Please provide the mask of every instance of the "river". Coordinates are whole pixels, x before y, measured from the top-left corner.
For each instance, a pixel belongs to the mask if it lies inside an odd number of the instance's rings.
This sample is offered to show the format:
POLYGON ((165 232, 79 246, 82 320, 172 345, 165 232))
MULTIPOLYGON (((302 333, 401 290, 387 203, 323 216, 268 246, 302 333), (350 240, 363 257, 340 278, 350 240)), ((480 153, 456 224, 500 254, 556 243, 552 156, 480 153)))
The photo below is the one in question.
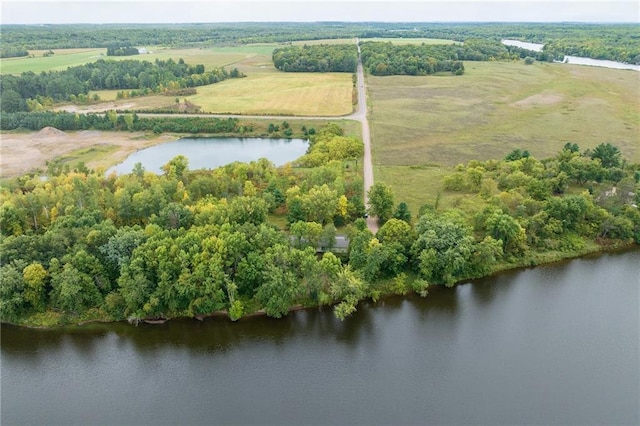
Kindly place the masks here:
MULTIPOLYGON (((630 64, 607 60, 601 60, 583 57, 572 56, 566 55, 562 62, 577 65, 582 65, 620 69, 640 71, 640 65, 630 64)), ((541 52, 543 49, 543 44, 532 43, 515 40, 502 40, 502 43, 509 46, 514 46, 530 50, 537 52, 541 52)))
POLYGON ((2 424, 181 424, 638 424, 640 420, 640 316, 640 249, 505 273, 451 289, 435 288, 427 298, 397 297, 362 304, 354 316, 341 323, 327 310, 299 311, 283 319, 253 318, 234 323, 219 319, 170 321, 162 325, 97 324, 39 331, 2 325, 2 424))

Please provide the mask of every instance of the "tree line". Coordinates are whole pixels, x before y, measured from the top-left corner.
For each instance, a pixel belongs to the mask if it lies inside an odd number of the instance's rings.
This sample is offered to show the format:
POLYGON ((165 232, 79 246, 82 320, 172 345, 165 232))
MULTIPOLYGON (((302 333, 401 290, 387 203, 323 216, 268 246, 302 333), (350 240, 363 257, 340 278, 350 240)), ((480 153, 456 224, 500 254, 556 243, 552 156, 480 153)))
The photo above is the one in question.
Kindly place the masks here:
POLYGON ((535 264, 582 252, 588 248, 640 241, 640 166, 627 164, 616 147, 607 143, 582 153, 576 144, 567 144, 555 157, 540 162, 525 151, 513 151, 505 160, 471 161, 445 178, 445 189, 452 193, 462 192, 475 199, 479 208, 463 210, 427 204, 414 216, 403 202, 396 204, 389 186, 377 182, 370 191, 371 213, 379 218, 381 226, 376 236, 367 229, 362 201, 363 182, 352 158, 360 154, 337 126, 327 126, 313 135, 309 155, 330 150, 334 160, 317 167, 276 167, 265 159, 250 163, 235 163, 210 171, 190 171, 185 157, 178 156, 166 164, 161 175, 149 173, 138 163, 130 174, 105 176, 80 164, 72 170, 51 166, 45 181, 37 174, 3 182, 0 210, 0 253, 2 257, 0 307, 3 321, 38 324, 93 319, 138 321, 145 318, 205 315, 223 309, 234 320, 261 309, 274 318, 286 315, 292 306, 332 305, 337 318, 352 314, 363 297, 376 299, 384 294, 414 291, 426 296, 430 285, 451 285, 463 279, 485 276, 500 268, 535 264), (347 253, 332 251, 338 226, 350 239, 347 253), (277 217, 286 218, 286 230, 272 225, 277 217))
POLYGON ((290 72, 346 72, 355 73, 357 66, 357 49, 355 45, 349 44, 335 44, 331 45, 317 45, 291 46, 274 49, 272 56, 274 66, 281 71, 290 72))
POLYGON ((112 44, 107 47, 107 53, 106 51, 107 56, 131 56, 140 54, 138 48, 131 46, 125 46, 116 44, 112 44))
POLYGON ((547 45, 544 50, 553 56, 564 55, 575 55, 640 64, 640 41, 637 36, 637 24, 535 23, 339 23, 313 23, 279 23, 277 27, 267 23, 232 23, 171 25, 167 24, 105 24, 98 27, 90 25, 5 25, 2 29, 3 45, 22 53, 30 49, 43 49, 107 47, 113 43, 124 46, 156 45, 175 46, 191 46, 224 45, 344 38, 434 38, 461 41, 477 38, 499 41, 505 38, 522 40, 547 45))
POLYGON ((153 131, 157 133, 167 132, 180 133, 239 133, 246 127, 241 125, 238 118, 196 117, 140 117, 136 114, 118 114, 114 111, 110 111, 104 114, 80 114, 65 112, 42 111, 29 113, 23 112, 3 114, 0 124, 0 130, 12 130, 21 129, 37 131, 47 127, 53 127, 63 131, 86 130, 125 131, 153 131))
POLYGON ((3 75, 0 84, 1 107, 3 112, 12 112, 33 110, 51 101, 63 101, 82 95, 86 96, 89 90, 121 89, 141 92, 145 94, 177 90, 182 88, 195 87, 214 83, 230 78, 244 77, 236 68, 230 72, 223 68, 215 68, 207 72, 202 64, 190 66, 181 59, 177 62, 170 59, 165 61, 159 60, 153 62, 133 60, 114 61, 101 59, 95 62, 69 68, 64 71, 51 71, 38 74, 31 72, 23 73, 19 76, 3 75))

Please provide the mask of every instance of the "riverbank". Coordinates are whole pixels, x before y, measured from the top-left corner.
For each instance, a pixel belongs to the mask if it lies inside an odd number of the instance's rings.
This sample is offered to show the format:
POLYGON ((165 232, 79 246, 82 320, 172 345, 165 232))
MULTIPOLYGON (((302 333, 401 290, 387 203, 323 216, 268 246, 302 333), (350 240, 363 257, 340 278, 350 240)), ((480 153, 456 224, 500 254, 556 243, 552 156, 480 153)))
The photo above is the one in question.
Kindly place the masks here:
MULTIPOLYGON (((498 263, 492 272, 484 276, 466 278, 455 283, 450 288, 466 283, 498 276, 503 273, 534 268, 538 266, 549 266, 576 259, 586 257, 597 256, 609 253, 617 253, 638 250, 640 246, 634 243, 612 242, 610 244, 604 245, 593 244, 570 253, 556 252, 536 253, 537 256, 519 260, 513 263, 498 263)), ((72 315, 51 311, 31 315, 23 320, 14 323, 2 321, 2 323, 26 328, 41 329, 55 328, 73 325, 81 326, 96 323, 109 323, 128 322, 123 318, 115 319, 99 309, 91 309, 80 315, 72 315)), ((190 319, 201 321, 211 318, 233 322, 229 317, 226 309, 205 314, 200 314, 193 316, 162 317, 162 321, 156 322, 159 318, 143 318, 127 321, 132 324, 146 323, 150 325, 163 324, 168 321, 190 319)), ((416 292, 407 290, 399 294, 391 290, 389 283, 382 283, 376 290, 386 290, 377 295, 373 301, 378 301, 397 296, 408 296, 416 292)), ((263 308, 254 311, 245 313, 238 321, 268 316, 263 308)), ((302 310, 321 309, 329 305, 296 305, 289 308, 289 313, 302 310)), ((429 287, 445 288, 444 285, 436 284, 429 287)), ((372 299, 370 294, 359 303, 372 299)), ((410 288, 409 284, 405 288, 410 288)))

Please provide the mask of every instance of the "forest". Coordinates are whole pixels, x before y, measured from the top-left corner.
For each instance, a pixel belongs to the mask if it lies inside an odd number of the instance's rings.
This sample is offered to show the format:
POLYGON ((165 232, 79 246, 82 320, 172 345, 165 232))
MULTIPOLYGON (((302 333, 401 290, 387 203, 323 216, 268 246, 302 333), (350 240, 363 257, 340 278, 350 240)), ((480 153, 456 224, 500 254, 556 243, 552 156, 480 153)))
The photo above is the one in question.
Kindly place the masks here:
POLYGON ((244 77, 236 68, 229 72, 223 68, 216 68, 206 72, 204 65, 189 66, 181 59, 176 62, 171 59, 165 61, 157 60, 153 62, 133 60, 117 61, 100 59, 95 62, 69 68, 64 71, 51 71, 38 74, 31 72, 23 73, 19 76, 3 75, 0 81, 1 112, 38 111, 44 105, 65 100, 74 100, 87 95, 90 90, 117 89, 129 90, 132 97, 137 94, 160 93, 211 84, 230 78, 244 77))
MULTIPOLYGON (((97 27, 89 25, 54 25, 32 26, 2 25, 3 45, 22 55, 29 50, 93 47, 107 47, 113 44, 125 46, 195 46, 226 45, 343 38, 404 38, 435 38, 459 41, 476 38, 498 41, 505 38, 545 44, 545 51, 552 56, 574 55, 640 64, 640 40, 637 36, 637 24, 532 23, 327 23, 280 23, 277 27, 263 23, 186 24, 178 26, 166 24, 149 25, 139 24, 113 24, 97 27)), ((4 46, 0 54, 6 55, 4 46)))
POLYGON ((277 69, 287 72, 346 72, 355 73, 357 66, 357 49, 355 45, 351 44, 336 44, 332 45, 316 45, 292 46, 281 48, 276 48, 273 52, 272 57, 274 65, 277 69))
POLYGON ((363 181, 353 161, 362 155, 362 142, 344 135, 337 125, 328 125, 312 136, 308 153, 290 165, 277 168, 267 160, 232 164, 213 170, 190 171, 185 157, 177 156, 165 165, 161 176, 148 172, 138 163, 130 174, 106 176, 79 163, 73 170, 51 169, 46 180, 28 174, 3 183, 0 211, 0 247, 3 283, 0 304, 3 320, 23 324, 51 325, 82 320, 141 320, 147 318, 194 317, 223 311, 233 320, 261 310, 271 317, 285 316, 293 306, 333 305, 336 316, 343 319, 355 311, 359 300, 414 291, 426 296, 430 285, 451 285, 463 279, 485 276, 497 270, 549 261, 551 256, 580 253, 602 247, 640 242, 639 184, 640 166, 628 164, 614 145, 603 143, 593 150, 581 152, 577 144, 566 144, 556 157, 540 161, 525 151, 515 150, 503 160, 473 161, 445 177, 445 191, 467 193, 478 200, 478 210, 441 209, 437 203, 424 205, 415 216, 403 202, 396 203, 390 189, 383 183, 374 184, 369 193, 371 207, 368 213, 379 217, 381 226, 376 236, 367 229, 364 219, 363 181), (337 233, 346 235, 350 241, 347 253, 333 250, 337 233), (287 226, 276 226, 283 217, 287 226))

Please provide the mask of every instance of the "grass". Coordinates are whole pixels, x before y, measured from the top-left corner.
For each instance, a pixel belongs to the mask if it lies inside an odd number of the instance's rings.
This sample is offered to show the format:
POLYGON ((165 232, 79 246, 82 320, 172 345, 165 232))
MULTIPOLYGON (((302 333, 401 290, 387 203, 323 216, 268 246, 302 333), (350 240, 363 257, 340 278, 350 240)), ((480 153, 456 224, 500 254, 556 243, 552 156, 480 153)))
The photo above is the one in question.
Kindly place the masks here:
POLYGON ((620 148, 627 159, 636 162, 640 161, 640 145, 637 138, 640 133, 640 110, 637 103, 640 98, 640 72, 552 64, 538 64, 528 67, 520 63, 465 62, 466 71, 464 76, 390 77, 368 77, 369 91, 372 107, 371 115, 374 158, 379 166, 421 165, 428 162, 446 165, 465 163, 472 159, 502 158, 514 148, 527 149, 534 156, 541 159, 555 155, 566 142, 575 142, 583 149, 592 148, 603 142, 611 142, 620 148))
POLYGON ((276 71, 274 72, 250 75, 245 78, 227 80, 219 83, 198 88, 198 93, 186 98, 191 102, 202 107, 203 112, 252 114, 263 115, 304 115, 337 116, 352 113, 352 78, 350 73, 287 73, 276 71))
POLYGON ((101 144, 75 150, 57 158, 54 160, 62 165, 67 164, 72 168, 76 166, 81 162, 91 168, 103 167, 106 169, 111 165, 108 160, 111 155, 120 149, 117 145, 105 144, 101 144))
POLYGON ((188 48, 176 49, 157 46, 148 46, 147 49, 152 53, 141 55, 114 57, 107 57, 105 48, 77 49, 53 49, 54 55, 47 57, 43 57, 44 50, 30 51, 35 57, 9 58, 0 60, 0 73, 5 74, 18 74, 29 71, 37 73, 44 71, 57 71, 64 70, 71 66, 77 66, 103 59, 118 60, 144 60, 152 62, 157 59, 166 60, 170 58, 176 61, 182 58, 189 65, 203 64, 207 70, 216 67, 228 67, 243 60, 256 56, 266 56, 270 59, 272 50, 276 47, 276 44, 254 44, 245 46, 198 48, 188 48))
POLYGON ((28 51, 36 56, 34 57, 7 58, 0 60, 0 73, 5 74, 18 74, 29 71, 36 73, 44 71, 56 71, 65 70, 70 66, 76 66, 95 61, 101 58, 106 58, 106 49, 93 49, 54 49, 54 55, 47 57, 42 56, 43 51, 28 51))
POLYGON ((453 166, 474 159, 502 158, 513 149, 527 149, 538 159, 554 156, 566 142, 577 143, 583 151, 604 142, 610 142, 619 147, 626 158, 633 162, 640 162, 640 107, 640 72, 552 64, 537 64, 529 67, 519 63, 467 62, 464 76, 390 77, 368 77, 375 179, 390 184, 397 202, 406 201, 415 216, 420 206, 434 203, 440 192, 439 203, 440 208, 457 207, 472 211, 479 208, 471 195, 442 192, 442 177, 453 172, 453 166))

